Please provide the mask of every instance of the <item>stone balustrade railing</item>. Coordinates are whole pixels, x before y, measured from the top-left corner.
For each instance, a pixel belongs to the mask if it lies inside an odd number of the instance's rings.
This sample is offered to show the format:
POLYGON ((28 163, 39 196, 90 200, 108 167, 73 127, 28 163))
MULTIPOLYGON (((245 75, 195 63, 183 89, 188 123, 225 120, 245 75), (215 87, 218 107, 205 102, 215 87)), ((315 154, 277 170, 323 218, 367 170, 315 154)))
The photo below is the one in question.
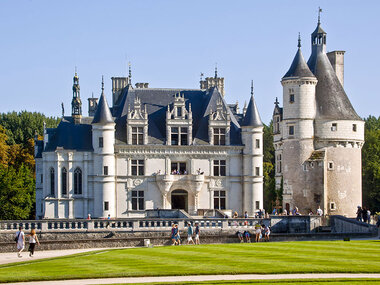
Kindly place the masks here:
POLYGON ((205 218, 197 219, 192 219, 174 218, 168 219, 146 218, 133 218, 129 219, 96 219, 88 220, 84 219, 46 220, 6 220, 0 221, 0 232, 12 232, 17 231, 19 226, 23 226, 23 230, 27 231, 33 229, 40 231, 100 231, 104 230, 127 231, 163 231, 170 230, 173 224, 177 224, 182 231, 189 221, 194 226, 196 222, 197 222, 202 230, 213 229, 218 229, 223 230, 243 228, 248 229, 253 229, 257 223, 270 225, 270 219, 256 219, 252 218, 244 219, 240 218, 236 219, 205 218))

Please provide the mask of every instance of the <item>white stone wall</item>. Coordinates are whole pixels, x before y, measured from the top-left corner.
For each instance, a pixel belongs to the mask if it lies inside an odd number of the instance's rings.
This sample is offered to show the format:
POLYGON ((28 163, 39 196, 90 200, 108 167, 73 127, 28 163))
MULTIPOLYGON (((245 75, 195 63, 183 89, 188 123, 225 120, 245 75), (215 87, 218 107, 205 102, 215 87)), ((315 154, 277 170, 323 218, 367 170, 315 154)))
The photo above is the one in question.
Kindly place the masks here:
POLYGON ((350 120, 316 120, 315 126, 315 134, 316 138, 323 139, 333 140, 354 141, 364 141, 364 121, 350 120), (335 131, 332 124, 336 124, 336 129, 335 131), (353 125, 356 125, 356 131, 353 130, 353 125))

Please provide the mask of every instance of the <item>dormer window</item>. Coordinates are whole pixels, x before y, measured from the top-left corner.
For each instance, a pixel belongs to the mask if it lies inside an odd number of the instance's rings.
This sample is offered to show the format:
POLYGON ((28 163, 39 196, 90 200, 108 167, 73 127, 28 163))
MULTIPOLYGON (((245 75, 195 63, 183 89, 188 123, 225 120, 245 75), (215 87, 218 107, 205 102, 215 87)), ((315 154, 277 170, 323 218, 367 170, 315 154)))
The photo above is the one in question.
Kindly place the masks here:
POLYGON ((209 122, 209 139, 211 145, 230 145, 230 116, 226 108, 223 104, 222 100, 218 99, 216 103, 216 111, 214 112, 210 109, 209 122))
POLYGON ((190 145, 192 141, 192 117, 191 104, 189 104, 187 111, 184 95, 176 94, 172 109, 169 105, 168 107, 166 116, 167 136, 167 145, 190 145))
POLYGON ((127 143, 131 145, 144 145, 148 143, 148 116, 146 106, 142 110, 142 105, 140 100, 141 99, 137 98, 134 100, 134 104, 132 110, 130 110, 130 106, 128 107, 127 126, 127 143))

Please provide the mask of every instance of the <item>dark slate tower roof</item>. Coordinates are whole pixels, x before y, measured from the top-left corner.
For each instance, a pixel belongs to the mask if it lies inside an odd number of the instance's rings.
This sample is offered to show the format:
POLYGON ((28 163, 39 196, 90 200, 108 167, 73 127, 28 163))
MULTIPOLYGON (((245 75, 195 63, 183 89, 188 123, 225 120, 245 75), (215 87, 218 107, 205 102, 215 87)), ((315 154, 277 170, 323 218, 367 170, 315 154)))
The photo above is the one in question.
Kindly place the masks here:
POLYGON ((297 52, 289 69, 285 75, 284 74, 283 79, 287 78, 296 77, 314 77, 314 75, 310 70, 308 66, 305 61, 301 51, 301 43, 300 38, 299 36, 298 43, 298 48, 297 52))
POLYGON ((104 92, 104 83, 102 80, 102 92, 94 117, 92 124, 101 124, 114 123, 111 112, 105 97, 104 92))
POLYGON ((254 98, 253 93, 253 84, 251 88, 252 88, 250 101, 248 105, 247 110, 242 122, 241 126, 261 127, 263 124, 260 117, 254 98))
POLYGON ((312 35, 312 53, 307 64, 318 80, 316 88, 316 94, 317 114, 316 118, 338 120, 362 120, 355 111, 340 82, 325 52, 326 38, 325 39, 326 34, 320 26, 319 22, 317 28, 312 35), (316 41, 315 38, 320 38, 324 41, 316 41))

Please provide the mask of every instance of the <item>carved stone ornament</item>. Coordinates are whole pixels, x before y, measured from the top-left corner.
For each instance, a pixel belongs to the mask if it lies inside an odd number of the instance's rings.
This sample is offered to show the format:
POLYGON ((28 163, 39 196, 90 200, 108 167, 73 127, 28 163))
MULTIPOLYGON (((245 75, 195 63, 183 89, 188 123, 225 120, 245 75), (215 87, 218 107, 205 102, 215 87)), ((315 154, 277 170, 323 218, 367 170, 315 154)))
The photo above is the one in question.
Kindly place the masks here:
POLYGON ((143 180, 141 179, 136 179, 133 181, 133 185, 136 186, 137 186, 143 183, 143 180))

